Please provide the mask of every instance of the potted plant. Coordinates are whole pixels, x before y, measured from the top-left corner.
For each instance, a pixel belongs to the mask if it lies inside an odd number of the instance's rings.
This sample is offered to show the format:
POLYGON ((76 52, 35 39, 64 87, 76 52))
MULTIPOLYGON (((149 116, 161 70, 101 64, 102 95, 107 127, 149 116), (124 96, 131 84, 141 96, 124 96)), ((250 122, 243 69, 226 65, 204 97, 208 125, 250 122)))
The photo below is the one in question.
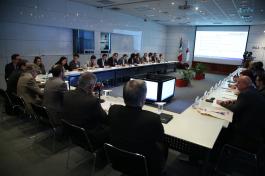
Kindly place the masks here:
POLYGON ((206 65, 201 63, 197 63, 199 64, 196 64, 195 68, 193 69, 195 73, 194 79, 196 80, 200 80, 205 79, 205 72, 207 69, 206 65))
POLYGON ((185 70, 182 70, 178 71, 178 74, 176 78, 176 87, 187 87, 190 83, 190 79, 194 78, 193 77, 193 71, 189 69, 185 70))

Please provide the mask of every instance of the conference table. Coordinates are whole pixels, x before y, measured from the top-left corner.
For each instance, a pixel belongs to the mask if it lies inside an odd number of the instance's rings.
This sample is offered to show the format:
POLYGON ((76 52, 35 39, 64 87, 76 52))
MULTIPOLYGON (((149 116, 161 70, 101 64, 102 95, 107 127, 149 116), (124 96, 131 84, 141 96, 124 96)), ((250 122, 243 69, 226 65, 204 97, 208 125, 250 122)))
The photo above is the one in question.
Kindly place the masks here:
MULTIPOLYGON (((222 129, 223 128, 227 128, 232 121, 233 113, 230 111, 216 104, 216 100, 234 100, 238 97, 234 93, 228 89, 228 85, 234 76, 241 72, 242 68, 239 68, 222 81, 215 85, 192 105, 180 114, 164 110, 162 112, 173 116, 172 120, 167 124, 163 124, 165 132, 165 141, 171 149, 184 153, 192 155, 201 156, 205 151, 212 149, 222 129), (205 100, 210 97, 214 97, 215 101, 211 103, 205 100), (223 113, 226 115, 219 115, 223 113)), ((102 69, 98 68, 96 69, 86 70, 94 73, 102 79, 118 79, 120 72, 124 72, 123 76, 131 76, 131 74, 147 72, 147 70, 152 71, 167 71, 167 68, 176 69, 177 62, 172 61, 172 62, 152 64, 147 64, 134 66, 106 68, 102 69), (101 75, 113 73, 107 76, 109 77, 101 75), (145 71, 138 71, 143 69, 145 71)), ((105 101, 101 106, 107 111, 110 106, 114 104, 119 104, 124 105, 123 99, 121 97, 101 96, 105 101)), ((74 71, 65 73, 68 77, 75 76, 80 76, 81 72, 74 71)), ((158 109, 151 106, 145 105, 143 109, 157 113, 158 109)), ((38 81, 45 81, 43 76, 39 76, 38 81)))
MULTIPOLYGON (((162 112, 173 116, 172 120, 167 123, 168 124, 163 124, 165 132, 165 141, 171 149, 184 153, 200 157, 205 157, 205 153, 212 149, 222 129, 223 128, 227 128, 230 122, 232 122, 233 112, 220 106, 216 104, 216 100, 234 100, 238 97, 235 93, 228 88, 228 84, 232 81, 234 75, 236 75, 241 72, 240 68, 221 81, 213 87, 202 97, 180 114, 164 110, 162 112), (214 102, 206 102, 206 99, 210 98, 215 97, 214 102)), ((116 104, 124 105, 123 99, 121 97, 103 96, 101 97, 106 101, 102 105, 103 109, 107 112, 111 105, 116 104)), ((159 112, 157 108, 151 106, 145 105, 143 109, 157 113, 159 112)))
POLYGON ((149 73, 166 73, 172 71, 176 71, 178 61, 166 61, 168 62, 156 63, 149 63, 133 65, 127 65, 123 66, 117 65, 116 67, 96 68, 87 68, 82 71, 74 71, 66 72, 65 75, 68 79, 70 87, 72 85, 73 79, 78 77, 84 72, 90 72, 94 73, 97 77, 97 80, 100 82, 108 81, 111 80, 115 86, 121 79, 128 78, 138 75, 149 73))

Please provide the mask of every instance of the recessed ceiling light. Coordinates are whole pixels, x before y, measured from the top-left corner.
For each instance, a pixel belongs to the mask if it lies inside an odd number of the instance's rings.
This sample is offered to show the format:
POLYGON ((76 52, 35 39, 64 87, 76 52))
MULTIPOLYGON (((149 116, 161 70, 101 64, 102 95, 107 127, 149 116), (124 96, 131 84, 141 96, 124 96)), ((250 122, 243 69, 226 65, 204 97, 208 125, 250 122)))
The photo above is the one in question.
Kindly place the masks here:
POLYGON ((265 34, 265 29, 264 32, 265 34))
POLYGON ((175 2, 171 2, 171 5, 175 5, 175 2))
POLYGON ((196 5, 195 10, 199 10, 199 6, 198 8, 196 5))

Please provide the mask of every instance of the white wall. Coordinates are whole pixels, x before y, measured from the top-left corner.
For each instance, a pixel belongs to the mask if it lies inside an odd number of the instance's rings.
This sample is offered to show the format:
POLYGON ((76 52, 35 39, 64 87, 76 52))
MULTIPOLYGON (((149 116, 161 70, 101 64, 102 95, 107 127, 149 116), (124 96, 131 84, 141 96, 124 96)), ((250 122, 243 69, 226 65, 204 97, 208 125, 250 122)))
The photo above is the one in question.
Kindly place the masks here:
POLYGON ((171 26, 167 28, 167 33, 166 52, 166 58, 169 60, 177 60, 177 58, 179 47, 180 40, 182 37, 183 47, 183 57, 184 57, 183 61, 187 60, 186 59, 186 49, 189 48, 190 58, 191 59, 187 62, 191 63, 193 57, 193 53, 195 36, 195 27, 185 26, 171 26))
POLYGON ((256 57, 255 60, 260 61, 262 61, 264 64, 265 66, 265 31, 265 25, 260 25, 258 26, 251 26, 250 29, 248 41, 247 46, 247 51, 251 51, 253 52, 253 56, 256 57))
MULTIPOLYGON (((142 32, 142 48, 141 53, 148 52, 152 52, 165 53, 166 37, 166 27, 152 22, 144 22, 144 20, 139 18, 103 9, 99 9, 79 3, 73 2, 66 0, 12 0, 0 1, 0 24, 1 28, 0 35, 0 87, 5 87, 3 79, 4 65, 10 61, 10 56, 14 53, 20 53, 25 58, 30 59, 36 55, 45 55, 44 58, 45 64, 48 69, 61 55, 71 56, 73 52, 72 49, 72 33, 71 29, 81 29, 95 31, 95 52, 97 56, 99 56, 100 50, 100 32, 112 32, 116 29, 142 32)), ((89 56, 82 56, 80 61, 84 62, 89 56)))

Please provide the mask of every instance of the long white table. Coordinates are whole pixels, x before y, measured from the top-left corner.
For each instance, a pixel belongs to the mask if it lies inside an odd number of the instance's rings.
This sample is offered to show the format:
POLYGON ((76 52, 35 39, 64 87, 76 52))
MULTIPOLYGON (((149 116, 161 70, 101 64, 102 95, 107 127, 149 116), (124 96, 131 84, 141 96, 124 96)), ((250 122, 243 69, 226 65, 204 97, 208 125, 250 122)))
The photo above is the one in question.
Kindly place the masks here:
MULTIPOLYGON (((216 141, 218 136, 223 128, 226 128, 232 120, 230 120, 230 117, 227 119, 222 119, 207 115, 201 114, 191 106, 180 114, 164 110, 164 113, 168 114, 173 115, 173 119, 167 124, 163 124, 165 130, 165 134, 170 137, 177 139, 209 149, 212 149, 216 141)), ((227 82, 223 82, 216 90, 212 91, 209 95, 203 98, 214 97, 217 99, 222 99, 222 97, 225 97, 226 89, 222 89, 225 85, 227 88, 227 82)), ((111 96, 106 97, 102 97, 107 101, 101 105, 106 110, 108 110, 109 106, 113 104, 120 104, 124 105, 122 98, 118 97, 109 97, 111 96)), ((153 112, 157 112, 157 108, 145 105, 145 106, 142 108, 153 112)), ((214 103, 208 103, 203 100, 203 106, 208 106, 214 109, 214 103)), ((241 68, 230 74, 228 79, 230 79, 237 73, 241 72, 241 68)), ((231 99, 236 99, 236 95, 231 94, 231 99)), ((223 110, 229 112, 229 110, 223 108, 223 110)), ((233 116, 233 113, 230 111, 231 114, 228 116, 233 116)), ((220 107, 215 107, 219 110, 220 110, 220 107)), ((173 138, 168 140, 174 140, 173 138)))

